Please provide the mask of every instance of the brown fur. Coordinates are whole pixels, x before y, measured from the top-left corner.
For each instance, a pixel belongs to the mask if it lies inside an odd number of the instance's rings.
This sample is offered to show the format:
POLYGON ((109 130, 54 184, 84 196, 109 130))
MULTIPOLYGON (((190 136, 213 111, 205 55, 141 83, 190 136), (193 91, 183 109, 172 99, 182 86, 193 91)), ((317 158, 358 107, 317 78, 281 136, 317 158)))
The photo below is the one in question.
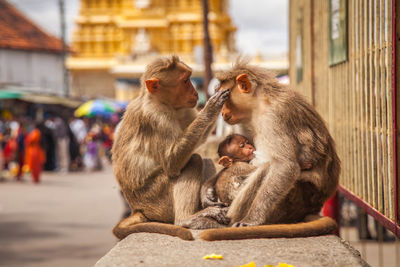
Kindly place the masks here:
POLYGON ((255 149, 253 144, 244 136, 239 134, 231 134, 219 143, 217 152, 219 156, 218 164, 219 164, 225 167, 216 176, 212 177, 203 184, 201 191, 201 199, 203 208, 210 206, 229 206, 240 190, 246 179, 249 174, 257 168, 248 163, 254 158, 254 153, 255 149))
POLYGON ((200 156, 193 153, 197 146, 204 141, 213 128, 218 114, 229 92, 220 92, 210 99, 205 107, 197 116, 192 107, 193 101, 197 95, 191 83, 187 78, 191 73, 190 68, 180 61, 176 56, 164 59, 159 59, 149 65, 142 78, 141 94, 129 104, 123 118, 112 149, 114 172, 126 199, 132 211, 131 216, 119 222, 112 232, 119 238, 123 238, 130 233, 141 231, 146 232, 156 232, 173 235, 188 240, 192 239, 190 232, 183 228, 178 231, 176 226, 150 223, 148 222, 158 222, 196 228, 220 227, 218 222, 220 215, 215 209, 198 212, 200 207, 199 195, 200 187, 203 182, 202 171, 203 162, 200 156), (177 90, 183 90, 175 97, 170 94, 176 94, 177 90), (148 80, 153 81, 147 85, 148 80))
POLYGON ((215 185, 215 189, 217 194, 220 201, 229 206, 238 193, 240 189, 245 182, 248 175, 254 171, 256 167, 245 162, 236 162, 230 167, 226 168, 221 172, 215 185))
MULTIPOLYGON (((203 208, 210 206, 220 205, 229 206, 233 200, 238 194, 245 183, 247 178, 257 167, 249 163, 254 158, 254 148, 253 144, 249 142, 247 138, 242 135, 236 134, 231 134, 224 139, 218 146, 218 154, 220 158, 218 163, 225 167, 216 176, 211 178, 203 184, 201 192, 201 199, 203 208), (237 137, 244 138, 238 142, 233 142, 232 139, 237 137), (244 146, 242 141, 246 144, 244 146)), ((309 160, 307 151, 304 151, 305 147, 303 145, 299 157, 299 163, 302 171, 301 175, 311 176, 312 163, 310 158, 309 160), (304 172, 305 170, 309 170, 309 172, 304 172)), ((292 196, 296 194, 296 192, 292 192, 288 195, 292 196)), ((283 204, 289 203, 289 198, 283 204)))
POLYGON ((209 179, 202 185, 201 192, 201 200, 203 208, 211 206, 229 206, 233 200, 239 192, 241 188, 244 184, 249 174, 254 171, 256 167, 245 162, 234 162, 231 167, 224 168, 221 170, 214 176, 209 179))
POLYGON ((233 228, 229 228, 214 230, 212 229, 206 230, 199 234, 200 238, 207 241, 228 240, 250 239, 267 238, 284 238, 305 237, 322 235, 331 233, 337 226, 335 221, 328 217, 321 217, 308 221, 290 225, 284 224, 267 225, 233 228))
MULTIPOLYGON (((257 226, 247 229, 224 229, 226 239, 239 238, 235 235, 249 236, 253 230, 258 233, 264 229, 269 229, 264 236, 269 236, 277 237, 273 227, 258 226, 265 224, 277 224, 299 222, 305 219, 307 215, 317 214, 325 202, 337 189, 340 170, 340 162, 335 150, 334 142, 327 129, 322 119, 312 106, 305 101, 299 94, 278 83, 272 74, 265 69, 249 65, 245 62, 239 60, 231 71, 220 73, 217 77, 221 82, 221 90, 231 89, 230 99, 224 104, 222 111, 224 119, 231 124, 246 122, 254 134, 254 144, 258 151, 265 152, 268 157, 268 162, 259 164, 257 170, 251 174, 230 207, 228 214, 234 226, 257 226), (300 160, 306 160, 312 163, 312 170, 301 171, 300 160)), ((310 222, 299 226, 289 225, 283 226, 276 230, 279 235, 285 236, 284 232, 299 231, 299 235, 310 235, 319 229, 321 234, 325 233, 319 224, 310 222)), ((208 231, 209 233, 223 230, 217 229, 208 231)))

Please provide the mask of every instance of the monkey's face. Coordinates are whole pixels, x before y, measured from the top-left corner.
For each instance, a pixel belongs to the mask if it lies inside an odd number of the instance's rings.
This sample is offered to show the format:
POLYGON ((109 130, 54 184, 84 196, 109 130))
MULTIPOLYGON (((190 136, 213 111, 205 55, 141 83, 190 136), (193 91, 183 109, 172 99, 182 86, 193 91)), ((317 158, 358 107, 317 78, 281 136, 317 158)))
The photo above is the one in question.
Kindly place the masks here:
POLYGON ((171 104, 175 109, 188 108, 193 108, 196 106, 198 99, 198 94, 192 83, 190 79, 191 75, 191 71, 186 71, 178 77, 176 86, 171 90, 173 91, 168 93, 171 95, 171 104))
POLYGON ((241 79, 239 74, 235 81, 230 81, 224 82, 221 86, 219 90, 230 89, 230 96, 228 100, 224 104, 222 110, 222 115, 225 121, 231 125, 252 119, 251 118, 253 108, 252 103, 254 103, 251 82, 247 79, 243 84, 243 76, 241 79))
POLYGON ((150 94, 161 102, 166 104, 170 106, 175 109, 189 108, 193 108, 196 106, 198 99, 198 94, 190 80, 191 74, 191 70, 187 68, 183 66, 178 66, 176 70, 170 71, 166 77, 157 78, 153 78, 146 80, 146 86, 150 94))
POLYGON ((229 99, 224 103, 224 104, 222 108, 222 115, 224 120, 229 124, 233 125, 249 119, 246 115, 247 115, 247 113, 240 110, 240 107, 236 106, 234 102, 229 99))
POLYGON ((255 149, 253 145, 249 143, 247 139, 242 136, 237 135, 239 136, 234 136, 231 141, 228 145, 226 149, 227 154, 231 155, 231 156, 234 160, 247 162, 253 159, 255 155, 254 154, 255 149))

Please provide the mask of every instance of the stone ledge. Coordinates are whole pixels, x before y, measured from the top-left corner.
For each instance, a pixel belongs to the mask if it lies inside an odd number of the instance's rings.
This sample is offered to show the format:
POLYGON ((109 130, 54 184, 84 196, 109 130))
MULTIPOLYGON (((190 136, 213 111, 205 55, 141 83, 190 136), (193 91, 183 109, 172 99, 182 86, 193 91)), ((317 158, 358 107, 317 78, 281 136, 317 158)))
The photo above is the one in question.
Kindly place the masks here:
MULTIPOLYGON (((253 261, 259 266, 263 266, 267 264, 276 265, 281 262, 290 264, 296 267, 309 266, 353 266, 370 266, 360 258, 360 253, 343 240, 334 235, 304 238, 258 239, 231 241, 220 241, 208 242, 197 239, 193 241, 184 241, 178 238, 160 234, 138 233, 129 236, 121 241, 96 263, 96 267, 127 266, 188 266, 192 267, 199 266, 234 266, 246 264, 253 261), (203 260, 203 256, 214 253, 223 255, 223 260, 203 260)), ((200 231, 193 231, 195 235, 200 231)))

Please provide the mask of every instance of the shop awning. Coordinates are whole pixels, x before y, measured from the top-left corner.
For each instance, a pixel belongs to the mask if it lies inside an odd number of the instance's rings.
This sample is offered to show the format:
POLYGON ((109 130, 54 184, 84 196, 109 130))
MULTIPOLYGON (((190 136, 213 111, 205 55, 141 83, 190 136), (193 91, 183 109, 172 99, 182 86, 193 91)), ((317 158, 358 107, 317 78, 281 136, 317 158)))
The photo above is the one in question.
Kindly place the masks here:
POLYGON ((66 106, 72 108, 76 108, 83 103, 83 101, 71 99, 66 97, 38 94, 29 93, 21 96, 20 99, 28 102, 44 104, 57 104, 66 106))
POLYGON ((0 91, 0 99, 19 99, 28 102, 42 104, 57 104, 72 108, 76 108, 84 102, 84 101, 74 99, 62 96, 40 93, 29 92, 25 87, 17 86, 1 86, 0 91))
POLYGON ((0 99, 16 99, 21 97, 22 95, 22 93, 12 91, 4 90, 0 90, 0 99))

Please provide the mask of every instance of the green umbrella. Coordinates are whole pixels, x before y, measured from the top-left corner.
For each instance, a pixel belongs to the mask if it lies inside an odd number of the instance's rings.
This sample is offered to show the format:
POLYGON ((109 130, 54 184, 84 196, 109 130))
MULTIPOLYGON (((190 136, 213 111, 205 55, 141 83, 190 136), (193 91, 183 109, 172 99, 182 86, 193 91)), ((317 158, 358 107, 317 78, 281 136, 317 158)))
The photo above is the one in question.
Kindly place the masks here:
POLYGON ((119 112, 121 109, 120 107, 111 101, 98 99, 96 100, 91 100, 86 102, 77 108, 73 114, 77 117, 87 116, 86 117, 100 116, 107 117, 111 116, 111 114, 119 112))

